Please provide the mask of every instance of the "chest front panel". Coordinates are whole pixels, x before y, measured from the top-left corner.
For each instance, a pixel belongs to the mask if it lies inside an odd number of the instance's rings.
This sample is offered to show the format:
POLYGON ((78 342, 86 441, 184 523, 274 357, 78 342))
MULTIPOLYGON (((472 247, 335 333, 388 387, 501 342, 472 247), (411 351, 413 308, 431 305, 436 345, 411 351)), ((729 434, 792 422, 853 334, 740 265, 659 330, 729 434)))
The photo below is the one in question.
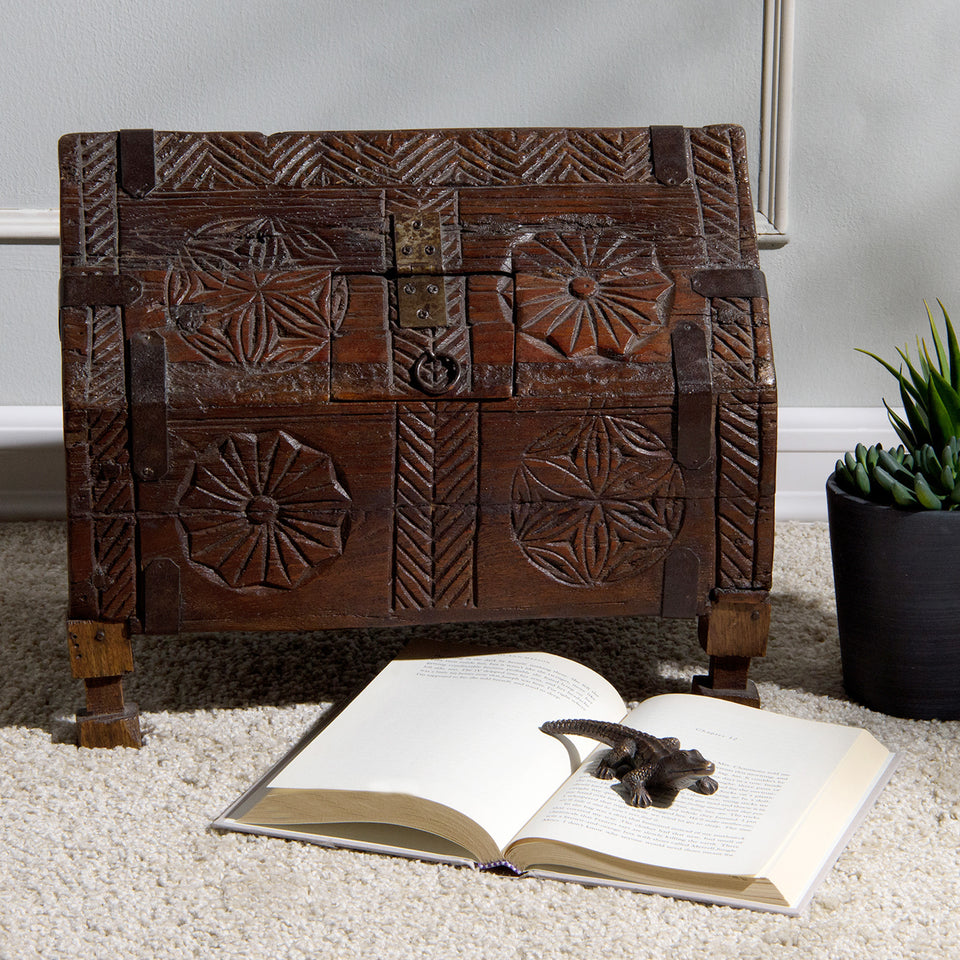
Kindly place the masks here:
POLYGON ((63 302, 64 390, 69 469, 73 616, 124 619, 143 631, 327 626, 503 617, 619 613, 690 615, 703 611, 714 586, 762 588, 768 579, 775 396, 766 315, 738 128, 617 130, 441 131, 359 134, 187 134, 144 131, 74 135, 60 142, 63 195, 63 302))

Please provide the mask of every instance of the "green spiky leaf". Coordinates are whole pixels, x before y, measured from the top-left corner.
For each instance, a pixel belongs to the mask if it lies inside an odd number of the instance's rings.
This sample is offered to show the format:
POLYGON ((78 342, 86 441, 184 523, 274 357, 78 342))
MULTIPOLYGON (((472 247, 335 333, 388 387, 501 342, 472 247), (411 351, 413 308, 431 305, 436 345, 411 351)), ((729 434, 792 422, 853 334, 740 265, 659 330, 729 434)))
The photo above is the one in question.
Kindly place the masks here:
MULTIPOLYGON (((909 380, 903 375, 902 370, 897 368, 879 356, 869 351, 858 348, 854 348, 860 352, 880 363, 900 383, 901 387, 914 395, 915 400, 921 401, 921 394, 916 385, 909 380)), ((913 375, 920 376, 912 366, 907 355, 902 351, 898 351, 907 364, 913 375)))
POLYGON ((924 304, 926 310, 938 364, 939 371, 944 377, 949 377, 950 364, 948 356, 936 327, 932 313, 925 299, 924 304))
POLYGON ((927 401, 929 438, 925 441, 939 449, 944 446, 954 432, 954 421, 936 385, 935 380, 939 375, 936 371, 932 371, 928 387, 928 396, 927 401))
POLYGON ((890 407, 888 403, 884 399, 883 404, 887 411, 888 417, 898 436, 903 442, 911 446, 915 444, 915 438, 908 424, 890 407))
POLYGON ((949 378, 951 385, 955 390, 960 391, 960 344, 948 313, 942 302, 938 298, 938 304, 943 315, 947 338, 947 348, 949 359, 949 378))
POLYGON ((943 444, 938 445, 937 449, 948 443, 950 438, 960 434, 960 393, 952 387, 949 381, 941 374, 935 371, 931 374, 931 382, 946 413, 946 420, 944 426, 943 444))
POLYGON ((924 443, 929 443, 931 439, 929 418, 924 408, 927 399, 922 403, 914 403, 911 397, 903 387, 901 382, 901 399, 903 403, 907 421, 910 427, 910 433, 914 441, 912 446, 909 439, 903 438, 909 449, 914 449, 924 443))

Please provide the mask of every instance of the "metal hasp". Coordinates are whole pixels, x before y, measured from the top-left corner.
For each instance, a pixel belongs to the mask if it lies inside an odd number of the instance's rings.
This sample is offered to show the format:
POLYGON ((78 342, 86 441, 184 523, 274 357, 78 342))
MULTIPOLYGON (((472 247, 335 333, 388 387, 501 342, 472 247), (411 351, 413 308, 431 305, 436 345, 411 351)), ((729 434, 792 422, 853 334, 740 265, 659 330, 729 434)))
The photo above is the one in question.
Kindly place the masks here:
POLYGON ((397 279, 399 325, 404 328, 444 327, 448 324, 441 244, 441 229, 439 215, 435 213, 423 213, 407 218, 395 218, 393 224, 397 279))
POLYGON ((144 197, 154 189, 156 180, 154 131, 150 129, 126 129, 119 131, 117 148, 118 156, 118 183, 128 194, 138 199, 144 197))
POLYGON ((686 130, 681 126, 650 126, 650 145, 654 176, 664 186, 677 186, 689 180, 692 173, 686 130))

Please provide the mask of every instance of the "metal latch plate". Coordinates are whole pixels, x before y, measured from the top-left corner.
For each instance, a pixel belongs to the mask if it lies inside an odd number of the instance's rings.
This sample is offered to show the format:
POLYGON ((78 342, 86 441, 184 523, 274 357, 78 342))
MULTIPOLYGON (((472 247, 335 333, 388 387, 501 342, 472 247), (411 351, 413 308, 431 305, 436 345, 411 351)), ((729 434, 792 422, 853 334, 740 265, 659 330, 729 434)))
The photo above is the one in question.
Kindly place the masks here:
POLYGON ((398 323, 403 328, 443 327, 447 325, 446 298, 441 245, 442 239, 440 220, 438 213, 418 213, 408 217, 394 218, 394 239, 397 274, 398 306, 398 323))
POLYGON ((404 328, 442 327, 447 325, 445 284, 443 276, 421 275, 411 275, 398 277, 398 313, 399 325, 404 328))
POLYGON ((441 230, 439 214, 433 213, 419 213, 409 217, 395 217, 394 222, 394 235, 397 272, 401 274, 417 273, 442 274, 443 266, 441 247, 441 230))

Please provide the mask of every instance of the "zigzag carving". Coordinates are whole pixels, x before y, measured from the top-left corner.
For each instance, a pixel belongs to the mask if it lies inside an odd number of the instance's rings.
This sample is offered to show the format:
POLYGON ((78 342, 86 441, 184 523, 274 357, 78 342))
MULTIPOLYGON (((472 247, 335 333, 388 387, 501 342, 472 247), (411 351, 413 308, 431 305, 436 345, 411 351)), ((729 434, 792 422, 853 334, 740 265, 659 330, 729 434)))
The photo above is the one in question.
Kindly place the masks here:
POLYGON ((757 515, 755 505, 751 507, 745 502, 724 504, 718 512, 718 531, 720 543, 718 586, 722 588, 748 589, 754 586, 753 572, 755 555, 754 545, 754 533, 757 515))
MULTIPOLYGON (((80 397, 93 408, 87 415, 87 448, 91 510, 99 515, 93 524, 93 583, 100 618, 119 621, 135 614, 136 574, 134 503, 127 439, 125 364, 121 310, 116 307, 97 307, 79 313, 86 316, 86 346, 82 368, 83 383, 71 380, 70 397, 80 397)), ((119 267, 117 191, 117 143, 115 133, 79 136, 77 143, 77 167, 80 264, 113 273, 119 267)))
POLYGON ((156 183, 164 190, 194 190, 230 187, 257 187, 272 183, 274 178, 274 158, 266 147, 267 139, 258 134, 157 134, 155 138, 156 183))
POLYGON ((752 326, 753 321, 750 301, 745 299, 716 299, 712 301, 713 308, 712 341, 715 381, 717 386, 723 389, 749 388, 756 382, 755 359, 755 346, 752 326))
POLYGON ((728 399, 721 404, 718 437, 719 468, 718 487, 718 534, 720 541, 720 586, 746 588, 752 587, 756 554, 756 530, 759 489, 760 451, 760 429, 757 407, 728 399))
POLYGON ((568 183, 573 182, 641 182, 652 178, 652 169, 648 131, 644 129, 606 133, 602 130, 510 131, 496 137, 480 133, 467 135, 463 143, 462 162, 479 170, 479 182, 488 182, 492 176, 498 182, 568 183))
POLYGON ((399 508, 396 517, 396 566, 394 586, 394 605, 397 610, 444 609, 475 606, 473 560, 473 546, 476 530, 476 508, 440 507, 399 508))
POLYGON ((750 497, 756 500, 758 493, 760 458, 760 439, 756 408, 728 399, 721 406, 719 424, 719 439, 720 467, 719 493, 722 498, 735 497, 750 497))
POLYGON ((394 602, 396 609, 420 609, 475 605, 473 545, 476 532, 478 448, 478 413, 472 405, 447 402, 441 405, 428 403, 403 404, 398 410, 397 441, 394 602))
POLYGON ((136 572, 136 560, 134 546, 135 523, 130 517, 114 517, 97 521, 95 525, 95 554, 97 571, 93 580, 99 595, 100 617, 116 621, 124 619, 135 614, 136 572))
POLYGON ((708 249, 708 256, 711 262, 740 262, 740 231, 739 201, 733 157, 728 135, 720 130, 696 129, 690 132, 694 170, 701 203, 704 231, 708 249))
POLYGON ((81 261, 85 264, 116 269, 118 233, 116 185, 116 136, 99 134, 80 137, 78 143, 78 183, 80 199, 81 235, 82 244, 81 261))
POLYGON ((448 401, 442 404, 430 403, 409 403, 401 405, 398 412, 397 437, 397 478, 396 501, 399 505, 464 504, 475 503, 477 494, 478 414, 475 405, 448 401))
POLYGON ((125 402, 126 389, 124 374, 125 359, 121 312, 119 307, 101 307, 92 309, 92 333, 89 354, 89 373, 86 392, 88 402, 98 406, 114 407, 125 402))
POLYGON ((132 512, 135 507, 129 461, 127 416, 126 409, 95 412, 89 413, 89 452, 92 480, 91 498, 93 512, 103 514, 114 514, 132 512))
POLYGON ((168 191, 276 186, 299 188, 334 186, 457 186, 523 183, 642 182, 652 178, 648 129, 628 130, 565 130, 417 131, 361 133, 285 133, 267 137, 257 134, 157 134, 157 188, 168 191))

